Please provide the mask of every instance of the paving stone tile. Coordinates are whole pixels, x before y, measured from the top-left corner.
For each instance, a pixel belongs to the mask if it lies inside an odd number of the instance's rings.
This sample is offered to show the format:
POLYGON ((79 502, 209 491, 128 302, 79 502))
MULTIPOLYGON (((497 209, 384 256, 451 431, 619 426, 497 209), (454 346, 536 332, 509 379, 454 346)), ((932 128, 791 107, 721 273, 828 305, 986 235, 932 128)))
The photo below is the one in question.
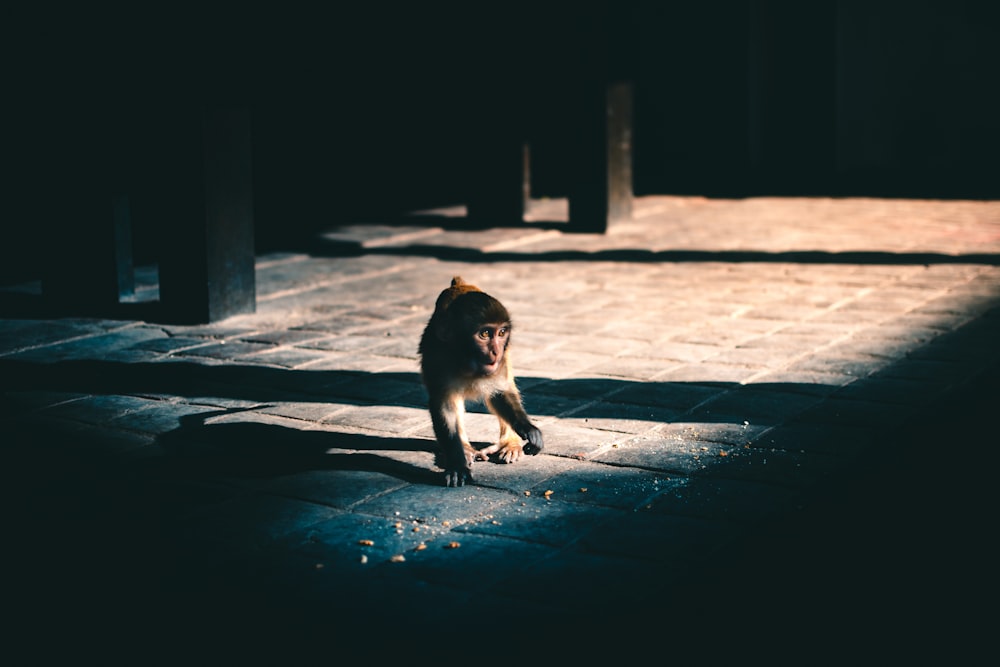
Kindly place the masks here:
POLYGON ((208 406, 202 406, 185 403, 170 403, 162 401, 146 401, 142 410, 132 410, 105 422, 115 427, 132 430, 155 435, 168 432, 181 426, 183 420, 192 416, 215 414, 217 410, 208 406))
POLYGON ((295 531, 301 531, 326 520, 337 514, 337 510, 325 506, 284 497, 258 494, 241 497, 215 505, 203 507, 198 513, 188 517, 188 528, 194 536, 208 536, 216 540, 222 540, 252 547, 265 546, 295 531))
POLYGON ((937 382, 929 379, 923 380, 918 377, 896 377, 888 368, 887 370, 845 386, 837 390, 834 395, 838 398, 854 400, 919 406, 926 405, 942 394, 946 390, 937 382))
POLYGON ((167 354, 183 351, 193 348, 209 345, 211 343, 203 338, 178 336, 171 336, 164 338, 156 338, 140 342, 133 346, 136 349, 152 352, 167 354))
MULTIPOLYGON (((333 336, 324 335, 319 338, 315 338, 306 342, 299 343, 298 346, 308 349, 315 349, 339 352, 358 352, 375 348, 385 343, 385 337, 380 335, 370 335, 353 334, 341 336, 337 335, 333 336)), ((303 333, 314 336, 312 332, 304 331, 303 333)))
POLYGON ((781 449, 743 448, 729 456, 717 459, 695 472, 695 474, 713 478, 733 479, 779 485, 800 490, 810 488, 844 470, 847 464, 842 457, 810 452, 795 452, 781 449))
POLYGON ((542 415, 555 416, 577 408, 581 404, 581 399, 544 391, 545 387, 531 386, 531 383, 526 383, 518 380, 518 384, 522 394, 522 402, 529 415, 542 416, 542 415), (526 390, 526 386, 531 388, 526 390))
MULTIPOLYGON (((396 403, 406 405, 426 405, 426 393, 417 373, 386 372, 382 373, 348 372, 332 376, 337 381, 330 383, 325 393, 333 400, 340 398, 356 401, 369 401, 379 403, 396 403)), ((320 370, 313 367, 310 373, 320 370)))
POLYGON ((833 425, 826 423, 795 421, 766 431, 751 441, 750 447, 766 450, 782 449, 791 452, 803 453, 814 452, 836 456, 848 461, 874 445, 876 437, 869 425, 833 425))
POLYGON ((872 357, 879 359, 884 363, 888 360, 898 359, 910 353, 919 343, 899 339, 868 335, 864 332, 859 332, 856 336, 846 340, 841 340, 826 348, 823 353, 833 358, 872 357))
POLYGON ((345 469, 319 469, 279 476, 262 486, 262 490, 268 493, 294 498, 341 509, 347 509, 363 500, 402 488, 407 483, 387 475, 369 470, 345 469))
POLYGON ((845 375, 855 377, 865 377, 878 370, 886 364, 885 359, 861 354, 846 354, 842 355, 828 354, 819 354, 810 356, 794 362, 788 366, 788 370, 801 371, 814 371, 824 373, 845 375))
POLYGON ((598 506, 584 506, 531 495, 508 501, 490 508, 488 520, 468 522, 454 528, 455 533, 467 532, 513 538, 535 543, 561 547, 576 541, 579 537, 604 522, 621 520, 622 511, 598 506))
POLYGON ((316 343, 325 340, 325 336, 316 332, 289 329, 276 330, 250 334, 250 335, 239 337, 239 340, 246 342, 259 343, 264 343, 276 345, 296 345, 310 343, 316 343))
POLYGON ((652 406, 674 409, 679 412, 687 411, 723 393, 726 389, 722 388, 682 382, 659 382, 630 383, 623 389, 614 393, 607 398, 608 402, 652 406))
POLYGON ((715 386, 729 386, 749 380, 762 371, 766 369, 765 367, 703 362, 696 364, 689 364, 664 371, 655 377, 657 382, 688 383, 715 386))
POLYGON ((307 557, 314 563, 319 563, 332 570, 355 577, 368 573, 382 563, 389 563, 393 556, 409 553, 421 542, 426 540, 428 536, 413 532, 409 525, 404 529, 396 528, 397 524, 403 525, 398 519, 337 512, 323 520, 303 529, 292 532, 281 539, 289 548, 307 557))
MULTIPOLYGON (((669 475, 686 475, 691 474, 713 463, 714 459, 728 454, 735 449, 733 445, 705 440, 696 440, 695 436, 702 436, 702 432, 691 425, 686 433, 681 434, 678 425, 677 432, 668 434, 659 433, 634 437, 630 440, 615 444, 588 457, 592 461, 613 465, 630 466, 662 472, 669 475)), ((708 431, 716 431, 711 424, 708 431)))
POLYGON ((766 424, 777 424, 787 420, 819 402, 821 397, 810 393, 788 392, 762 388, 757 385, 746 385, 726 392, 701 404, 686 415, 689 420, 711 420, 713 414, 729 414, 743 417, 740 423, 744 421, 757 425, 766 424))
POLYGON ((642 432, 659 423, 670 421, 681 415, 684 410, 646 404, 635 404, 611 400, 600 400, 584 404, 563 417, 563 422, 594 428, 624 432, 642 432))
POLYGON ((409 485, 377 497, 358 503, 353 509, 359 513, 396 519, 402 521, 417 521, 431 528, 444 526, 453 528, 471 521, 483 520, 496 512, 497 508, 512 502, 512 493, 476 486, 465 486, 457 488, 447 488, 442 486, 425 487, 418 485, 409 485))
POLYGON ((367 317, 339 314, 338 316, 320 321, 312 321, 300 327, 301 330, 315 332, 327 335, 345 335, 355 333, 368 336, 380 335, 384 336, 386 331, 384 323, 367 317))
POLYGON ((740 316, 748 319, 773 320, 781 322, 807 320, 825 311, 823 308, 809 304, 797 304, 785 302, 773 302, 761 307, 751 308, 740 316))
POLYGON ((424 548, 402 552, 406 560, 388 571, 389 576, 402 575, 405 568, 405 578, 426 582, 432 586, 459 589, 479 594, 491 589, 503 590, 506 582, 518 579, 524 572, 529 571, 550 556, 551 550, 546 547, 521 540, 463 532, 458 532, 423 542, 424 548))
POLYGON ((610 396, 635 384, 631 381, 615 378, 586 375, 552 379, 539 386, 534 387, 533 391, 548 394, 555 394, 576 399, 587 400, 595 400, 606 396, 610 396))
POLYGON ((623 352, 621 356, 628 357, 634 356, 646 359, 662 361, 666 360, 687 363, 700 361, 718 353, 718 348, 714 345, 694 343, 688 343, 667 339, 660 339, 643 346, 631 348, 623 352))
POLYGON ((830 344, 845 335, 844 329, 838 329, 836 333, 816 331, 809 332, 803 331, 794 332, 787 329, 784 329, 745 341, 739 345, 737 349, 763 350, 768 349, 776 351, 783 350, 790 356, 806 351, 812 351, 830 344))
POLYGON ((113 331, 79 338, 24 350, 7 356, 7 358, 33 362, 52 363, 70 360, 97 359, 105 359, 114 354, 122 352, 134 347, 138 343, 152 339, 162 338, 167 335, 157 327, 135 326, 113 331))
POLYGON ((798 492, 783 486, 743 480, 705 477, 694 477, 665 487, 645 505, 645 509, 655 513, 737 522, 760 522, 794 506, 798 492))
POLYGON ((904 341, 914 347, 925 344, 933 340, 941 334, 940 330, 935 328, 915 326, 899 322, 898 318, 889 317, 878 326, 860 329, 855 335, 858 339, 864 339, 896 341, 904 341))
POLYGON ((665 362, 660 360, 626 358, 622 357, 610 360, 603 364, 599 364, 589 368, 588 372, 597 375, 605 375, 613 377, 620 377, 628 380, 647 381, 658 375, 664 370, 677 366, 677 363, 669 361, 665 362))
POLYGON ((94 333, 94 327, 87 323, 76 320, 56 321, 46 320, 0 319, 0 356, 28 348, 43 346, 94 333))
POLYGON ((207 357, 222 360, 245 360, 252 355, 256 355, 270 348, 271 344, 243 342, 239 340, 230 342, 224 341, 188 349, 178 353, 177 356, 186 357, 207 357))
POLYGON ((312 401, 303 402, 287 401, 274 402, 276 403, 257 407, 260 412, 312 422, 321 422, 337 413, 353 406, 340 403, 312 401))
MULTIPOLYGON (((371 406, 351 406, 337 412, 322 421, 326 423, 380 432, 395 433, 406 433, 423 424, 430 421, 429 413, 425 410, 412 407, 384 406, 375 405, 371 406)), ((493 417, 494 431, 496 422, 493 417)))
POLYGON ((520 495, 572 469, 579 464, 577 460, 543 453, 535 456, 524 456, 516 462, 509 464, 501 463, 494 460, 476 462, 473 467, 474 485, 509 491, 515 495, 520 495))
POLYGON ((747 386, 773 386, 783 391, 798 393, 808 393, 822 396, 832 393, 840 387, 851 384, 857 380, 857 376, 841 373, 833 373, 818 371, 779 369, 764 372, 756 376, 752 382, 747 383, 747 386))
POLYGON ((576 462, 557 474, 525 489, 535 496, 573 503, 592 504, 628 510, 645 506, 648 502, 666 489, 686 484, 687 478, 666 475, 662 473, 638 469, 587 462, 576 462))
POLYGON ((102 395, 86 396, 74 401, 55 404, 44 410, 45 414, 64 419, 71 419, 83 422, 97 424, 103 424, 128 414, 151 409, 158 406, 161 402, 130 396, 102 395))
POLYGON ((852 400, 845 398, 831 397, 796 416, 795 421, 822 423, 837 425, 862 425, 881 427, 902 424, 905 420, 914 416, 917 410, 917 406, 867 400, 852 400))
POLYGON ((601 355, 578 351, 570 355, 560 354, 545 350, 540 351, 517 349, 517 366, 520 372, 527 371, 531 372, 543 369, 546 376, 553 378, 560 378, 582 373, 605 363, 606 358, 601 355))
POLYGON ((312 365, 319 361, 328 359, 329 355, 318 352, 313 352, 296 348, 280 347, 280 348, 254 352, 248 356, 235 356, 233 361, 242 361, 292 368, 304 367, 312 365))
POLYGON ((565 424, 559 420, 544 423, 541 427, 545 444, 545 453, 553 455, 579 459, 586 458, 602 448, 626 441, 634 437, 630 434, 611 432, 565 424))
POLYGON ((254 332, 256 328, 252 326, 240 326, 226 322, 203 325, 162 325, 161 328, 172 336, 202 338, 209 342, 232 339, 238 339, 254 332))
POLYGON ((804 346, 797 349, 762 347, 755 348, 739 346, 733 349, 722 350, 708 358, 709 363, 722 364, 733 364, 746 366, 758 369, 779 369, 785 367, 802 355, 812 352, 812 348, 804 346))

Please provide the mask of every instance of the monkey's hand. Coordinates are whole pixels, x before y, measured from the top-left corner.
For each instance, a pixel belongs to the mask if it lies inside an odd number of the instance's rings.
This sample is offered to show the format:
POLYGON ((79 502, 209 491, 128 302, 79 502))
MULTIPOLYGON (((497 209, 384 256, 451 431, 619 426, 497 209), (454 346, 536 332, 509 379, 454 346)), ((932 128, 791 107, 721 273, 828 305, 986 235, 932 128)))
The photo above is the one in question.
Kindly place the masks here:
POLYGON ((526 441, 523 447, 524 452, 529 455, 536 455, 541 452, 544 446, 542 433, 537 427, 530 425, 521 432, 519 429, 519 435, 526 441))
POLYGON ((529 423, 516 430, 505 424, 502 429, 500 439, 497 443, 477 451, 475 460, 486 460, 495 455, 495 461, 502 463, 513 463, 520 459, 523 454, 534 455, 540 452, 543 446, 541 431, 529 423))

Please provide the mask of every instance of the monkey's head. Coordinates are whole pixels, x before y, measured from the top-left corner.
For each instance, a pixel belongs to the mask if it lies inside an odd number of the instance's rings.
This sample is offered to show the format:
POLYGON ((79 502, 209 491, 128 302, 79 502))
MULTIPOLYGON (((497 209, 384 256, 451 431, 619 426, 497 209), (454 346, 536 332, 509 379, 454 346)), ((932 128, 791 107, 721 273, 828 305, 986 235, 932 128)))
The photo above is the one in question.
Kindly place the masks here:
POLYGON ((510 340, 511 326, 510 316, 507 310, 498 300, 475 287, 466 283, 459 278, 454 278, 451 288, 444 290, 438 300, 436 333, 439 339, 454 348, 469 374, 477 376, 491 376, 504 366, 505 353, 510 340))

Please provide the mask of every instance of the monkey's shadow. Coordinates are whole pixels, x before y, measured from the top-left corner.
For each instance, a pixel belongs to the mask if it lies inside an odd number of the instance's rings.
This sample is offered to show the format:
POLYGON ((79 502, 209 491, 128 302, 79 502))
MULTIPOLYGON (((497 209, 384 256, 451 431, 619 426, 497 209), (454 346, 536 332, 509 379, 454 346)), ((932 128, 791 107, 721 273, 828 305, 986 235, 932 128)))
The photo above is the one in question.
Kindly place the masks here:
POLYGON ((213 477, 273 478, 296 473, 321 470, 365 470, 384 473, 411 483, 440 485, 442 472, 431 467, 441 463, 435 442, 423 439, 297 429, 277 425, 249 421, 206 424, 207 420, 217 416, 235 413, 239 410, 225 410, 182 417, 180 427, 157 436, 157 443, 165 453, 163 464, 174 474, 180 476, 213 477), (433 455, 424 467, 373 452, 378 451, 398 451, 427 452, 433 455), (354 450, 348 452, 330 450, 354 450))

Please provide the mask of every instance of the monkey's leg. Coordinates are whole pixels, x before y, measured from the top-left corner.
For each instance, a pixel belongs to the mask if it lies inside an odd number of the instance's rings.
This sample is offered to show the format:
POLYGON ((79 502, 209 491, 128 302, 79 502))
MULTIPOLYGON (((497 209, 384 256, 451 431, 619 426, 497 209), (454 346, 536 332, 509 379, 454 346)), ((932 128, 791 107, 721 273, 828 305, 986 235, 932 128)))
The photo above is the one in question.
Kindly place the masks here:
POLYGON ((510 391, 488 397, 485 402, 489 410, 498 418, 500 425, 500 435, 497 443, 479 452, 483 459, 490 454, 497 453, 499 459, 505 463, 512 463, 518 460, 523 453, 534 455, 541 451, 543 444, 541 431, 531 423, 521 404, 519 397, 515 392, 510 391))
POLYGON ((469 443, 464 428, 464 418, 465 410, 464 399, 458 394, 432 400, 431 405, 432 422, 437 441, 442 450, 444 461, 446 486, 453 487, 461 486, 467 482, 472 482, 471 465, 475 458, 476 453, 469 443))

